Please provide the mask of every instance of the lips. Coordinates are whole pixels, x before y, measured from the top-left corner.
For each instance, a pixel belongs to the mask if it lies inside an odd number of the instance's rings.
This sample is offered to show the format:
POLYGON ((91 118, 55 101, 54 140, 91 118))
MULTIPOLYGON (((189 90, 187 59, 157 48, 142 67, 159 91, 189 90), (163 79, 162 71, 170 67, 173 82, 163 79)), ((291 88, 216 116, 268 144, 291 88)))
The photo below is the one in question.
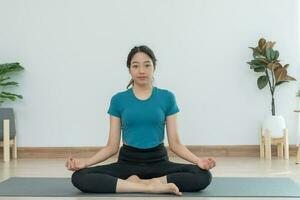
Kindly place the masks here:
POLYGON ((143 79, 147 77, 145 76, 143 77, 139 77, 137 78, 143 79))

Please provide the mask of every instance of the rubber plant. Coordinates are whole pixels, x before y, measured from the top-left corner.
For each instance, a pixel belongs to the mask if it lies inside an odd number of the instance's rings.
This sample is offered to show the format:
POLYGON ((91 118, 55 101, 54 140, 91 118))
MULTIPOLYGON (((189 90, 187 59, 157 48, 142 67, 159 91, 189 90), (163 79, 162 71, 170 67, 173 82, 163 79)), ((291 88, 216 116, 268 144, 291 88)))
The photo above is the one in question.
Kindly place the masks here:
POLYGON ((18 83, 14 81, 10 81, 11 78, 7 75, 9 74, 17 72, 24 70, 24 68, 18 63, 6 63, 4 64, 0 64, 0 86, 1 90, 0 97, 0 105, 4 103, 7 100, 14 101, 17 99, 21 99, 24 97, 21 95, 15 94, 7 91, 9 86, 18 86, 18 83))
POLYGON ((259 78, 257 80, 257 85, 259 89, 264 89, 268 84, 272 99, 271 102, 271 109, 273 117, 276 113, 275 108, 275 103, 274 96, 276 89, 276 87, 284 83, 291 81, 295 81, 296 79, 288 75, 287 71, 289 64, 282 65, 278 59, 279 57, 279 51, 273 49, 276 42, 268 41, 264 38, 260 38, 258 42, 258 47, 249 47, 253 52, 253 58, 250 62, 246 62, 250 65, 250 69, 251 69, 260 74, 259 78))

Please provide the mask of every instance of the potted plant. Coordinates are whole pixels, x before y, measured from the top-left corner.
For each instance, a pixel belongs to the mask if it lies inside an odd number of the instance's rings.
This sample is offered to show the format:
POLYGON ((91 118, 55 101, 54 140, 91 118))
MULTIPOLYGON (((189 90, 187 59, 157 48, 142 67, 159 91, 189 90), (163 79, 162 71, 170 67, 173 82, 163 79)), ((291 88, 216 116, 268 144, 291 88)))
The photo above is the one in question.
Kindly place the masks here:
MULTIPOLYGON (((271 111, 272 115, 265 120, 264 125, 272 127, 280 127, 285 126, 285 122, 283 117, 279 115, 276 115, 276 111, 274 95, 276 90, 276 87, 282 84, 287 82, 297 80, 287 74, 287 69, 290 64, 281 65, 279 58, 279 51, 273 49, 276 42, 268 41, 267 42, 264 38, 260 38, 258 42, 258 47, 249 47, 253 52, 253 58, 250 62, 246 62, 250 65, 250 69, 252 69, 256 72, 260 74, 259 78, 257 80, 257 85, 259 89, 263 89, 268 85, 271 95, 271 111)), ((282 137, 282 131, 276 130, 272 130, 272 136, 277 135, 282 137)))
POLYGON ((14 101, 18 99, 22 99, 24 97, 21 95, 16 94, 6 91, 12 86, 18 86, 18 83, 14 81, 10 81, 11 77, 8 76, 8 74, 15 73, 24 70, 24 68, 18 63, 8 63, 4 64, 0 64, 0 86, 1 90, 0 97, 0 139, 3 140, 3 120, 5 119, 9 119, 10 121, 10 139, 14 139, 16 131, 15 130, 15 120, 14 115, 13 108, 6 108, 2 107, 2 105, 6 100, 14 101))
POLYGON ((18 86, 18 83, 14 81, 9 81, 7 80, 11 79, 7 74, 24 70, 24 68, 18 63, 8 63, 4 64, 0 64, 0 85, 1 89, 0 98, 0 105, 6 101, 7 100, 15 101, 17 98, 21 99, 23 98, 22 95, 11 93, 4 91, 8 86, 18 86))

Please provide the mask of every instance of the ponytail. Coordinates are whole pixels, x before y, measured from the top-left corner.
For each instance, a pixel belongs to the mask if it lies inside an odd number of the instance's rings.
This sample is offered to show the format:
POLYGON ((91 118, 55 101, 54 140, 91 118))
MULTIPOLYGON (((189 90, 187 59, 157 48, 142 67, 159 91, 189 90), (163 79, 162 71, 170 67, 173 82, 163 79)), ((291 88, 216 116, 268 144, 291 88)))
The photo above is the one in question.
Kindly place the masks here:
POLYGON ((131 86, 129 85, 134 85, 134 82, 132 78, 126 88, 127 89, 129 89, 127 88, 131 86))

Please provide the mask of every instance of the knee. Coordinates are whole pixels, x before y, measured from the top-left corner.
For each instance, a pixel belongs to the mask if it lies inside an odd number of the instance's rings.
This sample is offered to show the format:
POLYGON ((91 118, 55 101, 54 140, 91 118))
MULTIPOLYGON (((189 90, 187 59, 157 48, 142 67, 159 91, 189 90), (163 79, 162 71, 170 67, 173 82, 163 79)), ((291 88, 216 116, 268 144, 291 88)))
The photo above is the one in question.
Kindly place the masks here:
POLYGON ((80 173, 77 171, 76 171, 72 174, 71 178, 72 184, 75 186, 77 186, 79 182, 80 178, 80 173))
POLYGON ((194 187, 194 191, 199 191, 204 189, 210 184, 212 180, 212 176, 211 172, 206 170, 202 170, 200 169, 201 171, 195 174, 195 180, 194 187))
POLYGON ((83 179, 82 181, 84 174, 79 170, 77 171, 76 171, 72 174, 71 179, 73 185, 77 188, 83 192, 84 192, 84 187, 83 189, 82 183, 83 179))

